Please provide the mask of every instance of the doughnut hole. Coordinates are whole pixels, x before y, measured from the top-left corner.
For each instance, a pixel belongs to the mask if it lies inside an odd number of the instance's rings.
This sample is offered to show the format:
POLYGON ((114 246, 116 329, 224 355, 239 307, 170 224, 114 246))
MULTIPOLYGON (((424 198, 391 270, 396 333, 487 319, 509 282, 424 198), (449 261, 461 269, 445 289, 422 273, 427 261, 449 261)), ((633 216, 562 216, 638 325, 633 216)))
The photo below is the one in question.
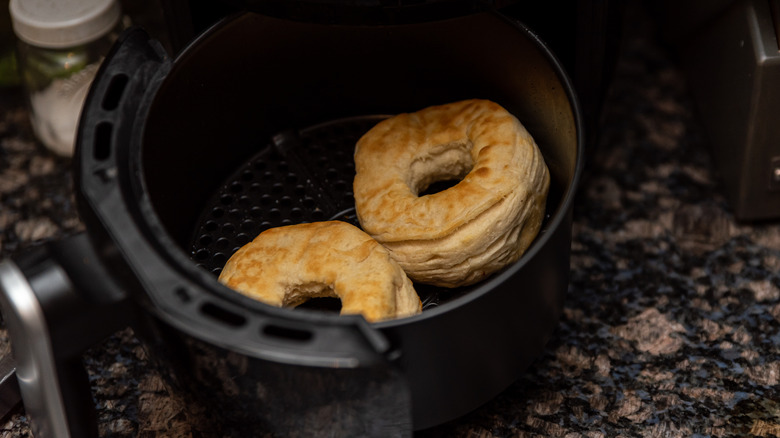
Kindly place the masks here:
POLYGON ((418 196, 425 196, 440 192, 454 186, 464 178, 473 168, 474 163, 471 153, 472 143, 467 140, 439 145, 430 149, 426 154, 415 157, 411 164, 407 178, 407 183, 412 193, 418 196))
POLYGON ((322 297, 313 297, 302 303, 295 307, 299 308, 308 309, 331 312, 332 313, 339 313, 341 309, 341 301, 339 298, 324 296, 322 297))

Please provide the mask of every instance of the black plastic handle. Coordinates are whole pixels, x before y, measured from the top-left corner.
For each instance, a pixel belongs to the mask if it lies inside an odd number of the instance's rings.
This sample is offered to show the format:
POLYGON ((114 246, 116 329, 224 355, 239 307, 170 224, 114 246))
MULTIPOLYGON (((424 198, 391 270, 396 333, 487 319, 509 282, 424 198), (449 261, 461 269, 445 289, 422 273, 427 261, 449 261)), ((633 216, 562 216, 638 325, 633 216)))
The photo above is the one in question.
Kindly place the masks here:
POLYGON ((126 307, 125 295, 102 265, 85 235, 80 234, 70 238, 34 248, 13 260, 0 263, 0 301, 13 348, 19 387, 34 435, 41 437, 98 437, 94 405, 86 372, 81 364, 81 355, 84 350, 128 324, 130 312, 126 307))
MULTIPOLYGON (((363 366, 386 361, 392 347, 378 331, 354 320, 345 318, 335 322, 322 321, 316 318, 305 321, 273 312, 251 314, 247 309, 251 304, 237 303, 238 298, 216 299, 214 291, 204 291, 216 287, 213 275, 195 267, 186 254, 175 250, 177 246, 155 213, 157 207, 152 205, 139 176, 175 171, 171 169, 149 169, 149 163, 139 161, 141 136, 154 135, 154 131, 145 131, 148 114, 152 103, 156 103, 159 117, 160 96, 156 94, 172 68, 172 63, 159 44, 139 27, 124 32, 104 62, 87 99, 79 128, 76 175, 80 198, 80 215, 89 230, 96 247, 113 254, 104 258, 117 278, 145 304, 171 325, 182 324, 181 330, 195 332, 202 338, 226 348, 235 348, 238 329, 251 326, 261 317, 267 320, 262 329, 249 336, 245 344, 267 346, 255 354, 259 357, 304 366, 345 366, 350 362, 363 366), (192 323, 193 317, 204 318, 202 325, 192 323), (296 338, 303 335, 309 340, 302 344, 296 338)), ((215 90, 221 84, 204 84, 202 88, 215 90)), ((184 80, 199 81, 187 76, 184 80)), ((171 110, 178 110, 176 101, 171 110)), ((176 145, 169 145, 174 152, 176 145)))
MULTIPOLYGON (((82 113, 77 144, 77 184, 82 217, 92 241, 115 278, 132 295, 139 308, 145 309, 136 331, 154 356, 182 366, 172 368, 180 380, 194 379, 179 389, 192 389, 215 407, 228 430, 247 430, 235 436, 252 436, 263 428, 275 431, 282 437, 308 429, 307 420, 328 421, 317 427, 338 430, 342 436, 376 435, 381 436, 411 435, 411 414, 409 388, 398 366, 397 352, 382 333, 356 317, 326 318, 315 316, 290 316, 290 312, 261 305, 218 284, 212 274, 196 267, 166 231, 139 176, 156 173, 139 160, 142 137, 155 135, 153 130, 146 130, 147 115, 153 102, 159 115, 162 98, 156 92, 170 79, 171 61, 144 31, 137 29, 125 32, 102 65, 82 113), (208 381, 196 380, 212 373, 193 371, 210 360, 198 361, 200 351, 213 351, 213 357, 239 354, 255 366, 218 373, 240 383, 241 395, 226 393, 221 384, 211 388, 208 381), (315 391, 340 414, 338 419, 321 418, 311 397, 300 397, 304 391, 315 391), (271 379, 262 394, 258 394, 257 387, 265 379, 271 379), (291 381, 302 385, 297 392, 282 383, 291 381), (263 399, 273 391, 275 404, 270 407, 263 399), (382 391, 365 391, 377 387, 382 391)), ((177 111, 183 104, 176 98, 169 111, 177 111)), ((177 146, 165 145, 167 153, 177 146)), ((220 84, 211 84, 213 92, 220 84)), ((163 168, 157 174, 171 170, 163 168)))

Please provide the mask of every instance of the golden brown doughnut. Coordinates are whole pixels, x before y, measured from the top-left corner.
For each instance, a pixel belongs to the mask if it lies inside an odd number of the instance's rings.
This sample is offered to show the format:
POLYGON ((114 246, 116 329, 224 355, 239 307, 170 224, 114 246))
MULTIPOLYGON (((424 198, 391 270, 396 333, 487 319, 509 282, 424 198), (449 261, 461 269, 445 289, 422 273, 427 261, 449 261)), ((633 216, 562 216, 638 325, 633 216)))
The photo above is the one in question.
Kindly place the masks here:
POLYGON ((542 222, 549 185, 549 172, 539 149, 531 136, 517 119, 498 104, 487 100, 466 100, 398 115, 380 122, 358 141, 355 152, 356 174, 353 185, 357 216, 363 229, 388 249, 410 278, 419 282, 448 287, 473 284, 518 259, 537 235, 542 222), (425 196, 417 196, 432 183, 450 179, 461 179, 457 184, 445 190, 425 196))
POLYGON ((239 249, 227 262, 219 277, 220 282, 245 295, 274 306, 294 307, 314 297, 336 297, 342 300, 341 314, 361 314, 370 322, 409 316, 421 312, 421 302, 410 280, 384 247, 358 228, 345 222, 327 221, 272 228, 261 233, 253 241, 239 249))

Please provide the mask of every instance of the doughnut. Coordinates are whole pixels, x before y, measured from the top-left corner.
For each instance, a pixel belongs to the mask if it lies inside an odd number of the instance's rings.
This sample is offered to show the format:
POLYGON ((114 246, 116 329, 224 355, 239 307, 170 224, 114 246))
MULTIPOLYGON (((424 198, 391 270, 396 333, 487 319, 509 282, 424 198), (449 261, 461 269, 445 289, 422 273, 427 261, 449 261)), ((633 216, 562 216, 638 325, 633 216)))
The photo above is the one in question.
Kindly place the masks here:
POLYGON ((353 184, 356 212, 361 228, 388 249, 410 278, 416 282, 451 288, 476 283, 519 259, 539 232, 544 215, 550 176, 542 155, 534 140, 518 119, 495 102, 475 99, 429 107, 413 113, 403 113, 381 121, 358 140, 354 154, 356 173, 353 184), (421 195, 432 182, 459 180, 455 185, 436 193, 421 195))
POLYGON ((359 228, 342 221, 325 221, 271 228, 259 234, 254 240, 243 246, 229 258, 218 279, 223 284, 251 298, 278 307, 294 307, 314 297, 334 297, 341 299, 341 314, 362 314, 368 322, 373 322, 415 315, 421 311, 421 302, 411 282, 400 267, 390 256, 387 250, 359 228))

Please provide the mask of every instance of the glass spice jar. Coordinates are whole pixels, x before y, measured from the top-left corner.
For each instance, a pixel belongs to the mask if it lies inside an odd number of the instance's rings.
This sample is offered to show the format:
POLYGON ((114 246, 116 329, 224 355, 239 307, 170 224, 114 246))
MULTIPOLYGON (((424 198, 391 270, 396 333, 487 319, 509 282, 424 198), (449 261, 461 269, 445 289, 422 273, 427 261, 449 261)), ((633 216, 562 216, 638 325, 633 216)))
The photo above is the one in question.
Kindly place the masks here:
POLYGON ((17 55, 21 77, 29 98, 30 117, 35 135, 45 146, 59 155, 72 156, 80 114, 89 88, 100 64, 121 30, 121 10, 118 0, 11 0, 9 6, 14 33, 17 38, 17 55))

